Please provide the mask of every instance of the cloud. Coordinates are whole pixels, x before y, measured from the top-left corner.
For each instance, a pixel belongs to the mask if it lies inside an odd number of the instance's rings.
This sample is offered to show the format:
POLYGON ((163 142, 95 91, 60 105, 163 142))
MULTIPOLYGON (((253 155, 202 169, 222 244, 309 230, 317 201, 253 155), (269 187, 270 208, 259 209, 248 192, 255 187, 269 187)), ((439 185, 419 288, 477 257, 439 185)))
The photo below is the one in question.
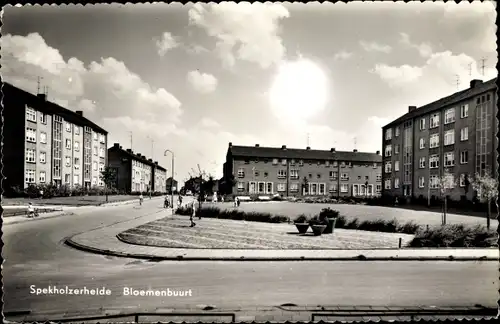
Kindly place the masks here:
POLYGON ((219 128, 221 125, 216 121, 208 117, 204 117, 200 122, 200 124, 202 127, 211 128, 219 128))
POLYGON ((189 54, 193 54, 193 55, 205 53, 209 52, 209 50, 204 47, 204 46, 196 44, 194 44, 187 47, 186 50, 189 54))
POLYGON ((376 64, 372 72, 379 75, 381 79, 385 81, 391 87, 396 87, 403 86, 407 84, 415 81, 422 76, 423 70, 421 67, 410 66, 408 65, 404 65, 396 67, 383 64, 376 64))
POLYGON ((361 47, 366 51, 369 52, 374 52, 391 53, 392 51, 392 47, 388 45, 380 44, 379 44, 375 42, 367 42, 362 40, 362 41, 359 42, 361 47))
POLYGON ((400 33, 400 43, 409 48, 413 48, 417 50, 421 56, 426 58, 430 56, 431 55, 433 51, 431 46, 427 43, 416 44, 412 43, 408 34, 404 33, 400 33))
POLYGON ((156 40, 156 45, 158 52, 159 56, 163 56, 169 51, 180 46, 180 44, 174 36, 169 32, 164 32, 160 40, 156 40))
POLYGON ((353 53, 351 52, 344 51, 340 51, 334 55, 334 60, 340 61, 342 60, 346 60, 350 59, 353 55, 353 53))
POLYGON ((282 19, 289 17, 289 12, 285 7, 279 4, 245 3, 237 3, 223 2, 219 4, 202 5, 197 3, 189 11, 189 20, 190 24, 204 29, 208 35, 216 39, 216 51, 226 68, 232 68, 236 62, 236 58, 242 60, 258 64, 263 69, 267 68, 281 60, 286 53, 279 32, 279 24, 282 19))
POLYGON ((205 94, 210 93, 215 91, 217 87, 218 81, 213 75, 205 73, 200 73, 198 70, 194 71, 188 72, 187 76, 187 80, 192 87, 197 91, 205 94))

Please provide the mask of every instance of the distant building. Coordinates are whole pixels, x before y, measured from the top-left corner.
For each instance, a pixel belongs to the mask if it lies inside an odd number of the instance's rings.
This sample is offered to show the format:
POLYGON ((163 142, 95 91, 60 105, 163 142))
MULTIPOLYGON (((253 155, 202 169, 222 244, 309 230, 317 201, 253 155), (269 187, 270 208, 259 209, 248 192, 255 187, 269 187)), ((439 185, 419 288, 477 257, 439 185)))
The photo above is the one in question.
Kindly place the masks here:
POLYGON ((7 191, 15 187, 22 189, 34 184, 54 184, 58 186, 65 185, 70 187, 81 186, 88 188, 92 186, 104 186, 99 174, 107 163, 107 136, 108 132, 84 117, 82 111, 71 111, 47 100, 44 94, 35 95, 20 89, 8 83, 3 83, 3 132, 4 136, 3 151, 3 161, 4 186, 7 191))
POLYGON ((467 181, 472 182, 474 175, 488 171, 494 177, 498 177, 497 169, 498 127, 496 116, 498 112, 496 79, 485 82, 479 80, 471 80, 469 88, 420 107, 410 106, 407 113, 383 127, 383 195, 397 197, 440 197, 439 179, 445 172, 453 175, 458 184, 455 188, 449 191, 449 197, 455 200, 466 198, 471 200, 475 194, 471 187, 465 195, 467 181))
POLYGON ((116 172, 115 187, 120 190, 124 191, 128 193, 133 192, 141 192, 145 193, 150 191, 166 193, 166 169, 160 166, 157 162, 147 158, 139 153, 135 153, 130 149, 124 149, 117 143, 108 149, 109 167, 113 168, 116 172))
POLYGON ((172 184, 172 177, 169 177, 166 181, 166 192, 170 194, 172 189, 175 193, 175 191, 179 190, 178 185, 178 181, 174 179, 172 184))
POLYGON ((382 158, 379 151, 375 153, 366 153, 355 150, 351 152, 337 151, 333 148, 329 150, 314 150, 309 147, 302 149, 288 148, 284 145, 280 148, 253 146, 234 146, 229 143, 224 170, 223 183, 227 183, 227 179, 234 177, 235 184, 231 189, 225 185, 226 193, 231 193, 237 195, 269 195, 278 194, 282 196, 306 196, 367 197, 379 195, 381 190, 381 166, 382 158))

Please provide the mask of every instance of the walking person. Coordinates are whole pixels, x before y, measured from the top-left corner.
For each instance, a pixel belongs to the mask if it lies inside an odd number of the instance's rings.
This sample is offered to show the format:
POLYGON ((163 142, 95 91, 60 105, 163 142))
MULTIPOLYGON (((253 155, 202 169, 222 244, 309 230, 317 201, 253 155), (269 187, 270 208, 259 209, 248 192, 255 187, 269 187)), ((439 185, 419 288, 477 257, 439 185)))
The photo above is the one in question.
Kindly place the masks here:
POLYGON ((29 202, 28 207, 28 218, 32 218, 36 217, 35 211, 34 207, 31 202, 29 202))
POLYGON ((139 201, 141 206, 142 206, 143 200, 143 198, 142 191, 139 197, 139 201))
MULTIPOLYGON (((195 217, 196 213, 196 203, 193 201, 191 204, 192 211, 190 216, 190 220, 191 224, 190 227, 194 227, 196 224, 195 222, 194 224, 193 218, 195 217)), ((200 218, 201 220, 201 217, 200 218)))
POLYGON ((164 201, 164 208, 168 208, 169 206, 169 201, 168 196, 165 196, 164 201))

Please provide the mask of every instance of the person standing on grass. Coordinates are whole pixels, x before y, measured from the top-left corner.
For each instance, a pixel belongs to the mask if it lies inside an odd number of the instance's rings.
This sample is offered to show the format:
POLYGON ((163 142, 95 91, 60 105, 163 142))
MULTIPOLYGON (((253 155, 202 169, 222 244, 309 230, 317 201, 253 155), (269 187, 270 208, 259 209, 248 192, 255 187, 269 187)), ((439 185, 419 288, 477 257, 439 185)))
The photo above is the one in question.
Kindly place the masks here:
POLYGON ((190 216, 190 220, 191 224, 190 227, 194 227, 196 224, 195 222, 194 224, 193 218, 195 217, 196 213, 196 203, 194 201, 191 203, 191 207, 192 211, 190 216))

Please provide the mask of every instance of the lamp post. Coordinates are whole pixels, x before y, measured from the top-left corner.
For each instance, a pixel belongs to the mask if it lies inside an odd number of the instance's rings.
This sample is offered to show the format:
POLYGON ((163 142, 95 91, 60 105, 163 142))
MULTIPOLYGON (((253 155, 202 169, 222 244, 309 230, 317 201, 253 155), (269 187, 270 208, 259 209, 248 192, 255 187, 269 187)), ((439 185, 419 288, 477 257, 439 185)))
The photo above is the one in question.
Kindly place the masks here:
POLYGON ((172 171, 172 175, 170 188, 171 192, 171 205, 173 209, 174 203, 174 195, 173 191, 174 175, 174 152, 168 149, 164 151, 164 156, 167 156, 167 153, 170 153, 172 156, 171 165, 172 171))

